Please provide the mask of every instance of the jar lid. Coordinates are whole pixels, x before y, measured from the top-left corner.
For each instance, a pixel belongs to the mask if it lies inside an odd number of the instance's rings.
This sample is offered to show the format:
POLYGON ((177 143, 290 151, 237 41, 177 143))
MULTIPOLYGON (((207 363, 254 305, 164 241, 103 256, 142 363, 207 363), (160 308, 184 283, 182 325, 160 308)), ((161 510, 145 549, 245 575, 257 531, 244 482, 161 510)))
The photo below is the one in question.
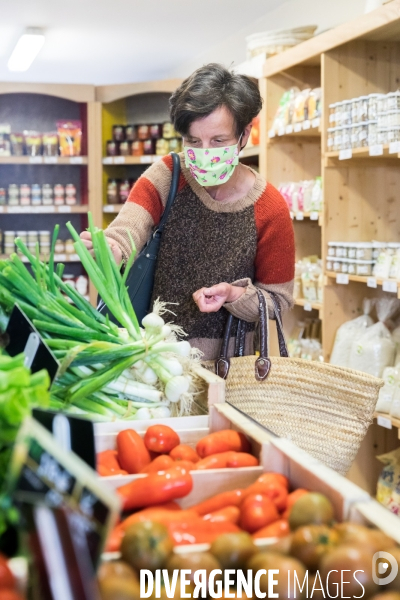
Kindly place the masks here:
POLYGON ((387 247, 390 248, 400 248, 400 242, 389 242, 391 243, 387 243, 387 247))
POLYGON ((361 96, 358 98, 361 102, 361 100, 367 100, 369 96, 367 95, 363 95, 365 96, 361 96))
POLYGON ((372 93, 367 96, 370 98, 380 98, 385 96, 385 94, 381 93, 372 93))
POLYGON ((371 265, 375 264, 375 261, 371 260, 367 260, 355 259, 351 261, 355 264, 371 265))
POLYGON ((338 105, 337 101, 336 103, 333 103, 329 105, 329 108, 334 108, 338 105))
POLYGON ((357 242, 353 244, 353 245, 358 248, 365 248, 370 249, 373 247, 373 243, 371 242, 357 242))
POLYGON ((38 233, 41 234, 45 235, 48 234, 50 235, 51 232, 48 230, 39 230, 38 233))
POLYGON ((385 242, 373 241, 372 243, 372 247, 375 248, 385 248, 387 247, 387 243, 385 242))
POLYGON ((328 242, 328 246, 332 247, 333 246, 337 246, 341 244, 338 242, 328 242))
POLYGON ((400 96, 400 90, 397 90, 393 92, 389 92, 386 96, 388 97, 395 96, 400 96))

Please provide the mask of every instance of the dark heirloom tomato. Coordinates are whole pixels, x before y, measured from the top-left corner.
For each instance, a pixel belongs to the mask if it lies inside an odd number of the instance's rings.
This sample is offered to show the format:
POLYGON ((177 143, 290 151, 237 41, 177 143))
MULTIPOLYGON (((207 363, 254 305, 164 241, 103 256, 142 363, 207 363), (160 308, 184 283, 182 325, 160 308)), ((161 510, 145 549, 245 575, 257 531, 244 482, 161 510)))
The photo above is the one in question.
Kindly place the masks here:
POLYGON ((320 561, 323 555, 330 549, 338 544, 339 537, 337 533, 325 525, 309 525, 297 529, 293 535, 290 554, 299 560, 309 569, 313 571, 318 570, 320 561))

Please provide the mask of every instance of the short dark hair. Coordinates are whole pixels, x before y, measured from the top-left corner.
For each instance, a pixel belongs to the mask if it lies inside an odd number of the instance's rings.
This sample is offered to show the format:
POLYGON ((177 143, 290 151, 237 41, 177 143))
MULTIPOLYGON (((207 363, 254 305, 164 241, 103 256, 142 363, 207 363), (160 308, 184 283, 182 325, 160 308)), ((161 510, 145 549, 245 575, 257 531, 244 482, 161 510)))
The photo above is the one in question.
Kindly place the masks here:
POLYGON ((234 118, 237 136, 239 137, 245 128, 262 109, 262 99, 257 84, 249 77, 231 72, 222 65, 215 63, 210 63, 198 69, 182 82, 172 95, 169 102, 171 120, 177 132, 184 136, 186 135, 192 122, 200 118, 206 117, 219 107, 226 106, 234 118))

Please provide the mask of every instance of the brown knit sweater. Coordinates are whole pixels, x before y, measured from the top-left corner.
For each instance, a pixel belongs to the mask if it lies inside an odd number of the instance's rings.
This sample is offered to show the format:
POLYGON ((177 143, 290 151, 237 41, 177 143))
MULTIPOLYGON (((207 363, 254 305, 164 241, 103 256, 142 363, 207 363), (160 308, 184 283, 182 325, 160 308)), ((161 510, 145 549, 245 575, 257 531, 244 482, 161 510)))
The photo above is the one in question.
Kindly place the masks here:
MULTIPOLYGON (((228 311, 246 322, 246 354, 253 353, 252 341, 255 323, 258 319, 258 302, 256 288, 260 289, 267 298, 271 318, 273 316, 268 291, 275 292, 283 311, 293 305, 294 240, 292 223, 286 203, 278 191, 257 173, 253 187, 245 197, 231 203, 220 203, 214 200, 189 172, 181 155, 181 175, 177 194, 164 231, 157 264, 153 297, 168 302, 178 303, 173 309, 177 316, 174 320, 188 333, 190 343, 204 352, 204 359, 212 359, 218 355, 228 311), (193 292, 202 287, 208 287, 224 281, 246 288, 246 292, 235 302, 227 303, 217 313, 200 313, 192 298, 193 292)), ((153 228, 159 221, 168 196, 172 170, 172 157, 166 156, 146 170, 134 186, 124 207, 104 233, 119 243, 125 258, 130 255, 129 229, 139 253, 149 237, 153 228)))

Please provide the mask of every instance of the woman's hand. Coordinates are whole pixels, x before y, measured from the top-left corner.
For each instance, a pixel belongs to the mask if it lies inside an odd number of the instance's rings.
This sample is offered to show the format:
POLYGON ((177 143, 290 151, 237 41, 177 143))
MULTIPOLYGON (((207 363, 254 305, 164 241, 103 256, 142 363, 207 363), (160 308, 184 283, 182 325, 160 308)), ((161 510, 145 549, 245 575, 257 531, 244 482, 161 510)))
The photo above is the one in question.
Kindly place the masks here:
MULTIPOLYGON (((118 265, 122 262, 122 252, 120 247, 116 241, 110 238, 106 237, 108 243, 113 254, 115 260, 118 265)), ((85 245, 94 257, 93 245, 92 241, 91 232, 85 231, 80 234, 80 237, 85 245)))
POLYGON ((208 288, 202 288, 198 290, 193 294, 193 298, 198 307, 201 312, 217 312, 226 302, 233 302, 242 296, 242 295, 246 290, 246 288, 235 286, 225 282, 223 282, 208 288))

